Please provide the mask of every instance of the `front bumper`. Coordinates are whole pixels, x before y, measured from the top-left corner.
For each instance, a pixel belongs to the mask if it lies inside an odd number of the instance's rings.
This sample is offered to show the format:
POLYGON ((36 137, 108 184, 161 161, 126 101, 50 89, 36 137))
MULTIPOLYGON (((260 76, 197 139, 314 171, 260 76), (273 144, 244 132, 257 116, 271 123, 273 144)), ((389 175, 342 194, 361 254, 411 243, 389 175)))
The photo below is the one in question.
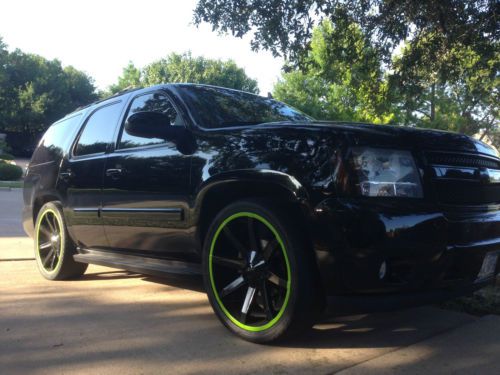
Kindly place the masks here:
POLYGON ((404 292, 397 293, 357 295, 332 295, 327 297, 326 306, 324 313, 325 316, 354 314, 361 313, 384 312, 409 308, 417 306, 439 303, 450 299, 468 295, 494 282, 494 278, 488 278, 477 282, 427 290, 404 292))
MULTIPOLYGON (((372 299, 378 305, 390 304, 390 300, 425 301, 440 300, 471 292, 491 282, 500 270, 500 261, 496 267, 496 272, 486 277, 478 278, 486 253, 500 252, 500 210, 479 211, 461 210, 441 210, 426 202, 364 199, 331 199, 323 200, 315 209, 312 229, 316 254, 325 293, 333 303, 343 300, 356 299, 367 302, 372 299), (385 261, 386 271, 382 278, 380 268, 385 261)), ((403 307, 406 303, 396 301, 395 305, 403 307)))

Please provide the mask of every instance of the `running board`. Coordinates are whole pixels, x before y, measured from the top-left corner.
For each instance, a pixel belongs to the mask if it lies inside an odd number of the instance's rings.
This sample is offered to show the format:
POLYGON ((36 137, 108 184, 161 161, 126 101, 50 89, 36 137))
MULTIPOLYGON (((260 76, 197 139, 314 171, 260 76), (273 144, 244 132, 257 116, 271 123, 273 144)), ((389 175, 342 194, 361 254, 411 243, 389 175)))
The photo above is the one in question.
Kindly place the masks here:
POLYGON ((126 270, 149 275, 163 277, 170 276, 202 276, 201 264, 178 261, 132 255, 89 250, 85 250, 85 252, 73 255, 74 260, 78 262, 98 265, 126 270))

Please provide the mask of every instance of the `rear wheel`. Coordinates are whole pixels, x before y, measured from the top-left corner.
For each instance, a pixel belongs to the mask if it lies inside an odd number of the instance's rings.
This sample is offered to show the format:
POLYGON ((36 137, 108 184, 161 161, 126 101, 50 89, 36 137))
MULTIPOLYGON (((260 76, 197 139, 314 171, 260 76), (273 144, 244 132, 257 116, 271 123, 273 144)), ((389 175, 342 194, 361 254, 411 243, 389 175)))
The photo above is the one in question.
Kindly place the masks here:
POLYGON ((208 232, 204 247, 204 261, 205 283, 210 302, 220 320, 233 332, 247 340, 257 342, 270 342, 313 325, 316 309, 317 289, 313 282, 311 261, 305 252, 306 245, 293 222, 288 219, 284 210, 267 202, 241 201, 228 206, 217 215, 208 232))
POLYGON ((84 273, 88 266, 87 264, 75 262, 72 257, 75 251, 74 245, 68 237, 62 212, 60 206, 57 202, 50 202, 43 205, 38 214, 35 227, 35 256, 38 268, 41 274, 46 278, 50 280, 58 280, 80 276, 84 273))

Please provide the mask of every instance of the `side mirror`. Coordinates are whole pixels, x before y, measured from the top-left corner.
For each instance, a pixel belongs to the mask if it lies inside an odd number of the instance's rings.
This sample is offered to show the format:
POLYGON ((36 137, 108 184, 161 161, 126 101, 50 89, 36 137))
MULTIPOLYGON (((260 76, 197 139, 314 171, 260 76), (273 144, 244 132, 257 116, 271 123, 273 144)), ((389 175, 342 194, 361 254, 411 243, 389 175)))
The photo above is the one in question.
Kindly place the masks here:
POLYGON ((155 112, 138 112, 131 115, 127 120, 125 125, 125 129, 130 135, 145 138, 159 138, 175 143, 179 151, 184 154, 190 154, 194 152, 196 148, 196 143, 191 133, 183 126, 170 125, 170 119, 166 114, 155 112))
POLYGON ((125 129, 129 135, 145 138, 156 138, 167 139, 171 138, 168 131, 171 127, 170 123, 170 119, 166 114, 155 112, 138 112, 131 115, 127 120, 125 125, 125 129))

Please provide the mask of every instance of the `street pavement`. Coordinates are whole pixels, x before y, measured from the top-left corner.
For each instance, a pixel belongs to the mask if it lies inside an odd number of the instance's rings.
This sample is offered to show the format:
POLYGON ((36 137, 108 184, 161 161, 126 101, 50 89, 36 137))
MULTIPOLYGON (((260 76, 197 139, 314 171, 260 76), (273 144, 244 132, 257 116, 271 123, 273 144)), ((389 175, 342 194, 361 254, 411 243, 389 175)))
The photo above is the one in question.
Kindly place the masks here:
POLYGON ((500 374, 500 316, 477 317, 431 307, 422 307, 404 311, 343 317, 316 325, 310 332, 292 341, 274 345, 257 345, 243 341, 230 334, 217 320, 210 307, 199 280, 161 279, 92 265, 81 279, 68 281, 48 281, 39 276, 33 257, 31 239, 24 237, 14 224, 20 225, 19 212, 20 190, 0 191, 0 374, 242 374, 370 374, 374 373, 435 374, 461 373, 500 374))
MULTIPOLYGON (((23 202, 22 197, 22 189, 6 189, 0 188, 0 242, 2 237, 25 236, 21 223, 21 211, 23 202)), ((0 248, 0 257, 3 251, 0 248)))

